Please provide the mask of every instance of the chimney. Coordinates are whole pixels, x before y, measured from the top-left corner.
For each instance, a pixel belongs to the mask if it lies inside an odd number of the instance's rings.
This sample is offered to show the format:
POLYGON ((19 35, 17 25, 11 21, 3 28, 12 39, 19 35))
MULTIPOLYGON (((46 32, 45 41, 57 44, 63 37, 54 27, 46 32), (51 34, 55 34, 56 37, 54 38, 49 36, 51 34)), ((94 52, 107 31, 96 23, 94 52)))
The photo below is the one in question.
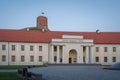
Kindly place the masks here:
POLYGON ((48 26, 47 17, 43 16, 38 16, 37 19, 37 24, 36 25, 38 28, 48 30, 48 26))

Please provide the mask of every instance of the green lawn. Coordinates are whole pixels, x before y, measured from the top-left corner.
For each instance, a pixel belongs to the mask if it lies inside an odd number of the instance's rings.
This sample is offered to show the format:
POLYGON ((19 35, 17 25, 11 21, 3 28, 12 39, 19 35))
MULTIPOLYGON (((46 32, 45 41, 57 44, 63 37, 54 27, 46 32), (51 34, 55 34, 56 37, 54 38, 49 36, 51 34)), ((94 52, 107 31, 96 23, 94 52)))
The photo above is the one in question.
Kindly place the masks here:
MULTIPOLYGON (((8 70, 13 69, 21 69, 26 67, 27 66, 19 65, 3 65, 5 66, 1 65, 0 68, 0 70, 5 70, 3 69, 7 70, 6 69, 8 70)), ((38 65, 35 67, 43 67, 45 65, 38 65)))
POLYGON ((32 79, 23 78, 17 75, 17 73, 13 72, 0 72, 0 80, 30 80, 32 79))
POLYGON ((0 66, 0 70, 7 69, 7 70, 12 69, 21 69, 25 67, 25 66, 18 65, 20 66, 16 65, 8 65, 10 66, 6 65, 8 66, 4 65, 6 66, 0 66))

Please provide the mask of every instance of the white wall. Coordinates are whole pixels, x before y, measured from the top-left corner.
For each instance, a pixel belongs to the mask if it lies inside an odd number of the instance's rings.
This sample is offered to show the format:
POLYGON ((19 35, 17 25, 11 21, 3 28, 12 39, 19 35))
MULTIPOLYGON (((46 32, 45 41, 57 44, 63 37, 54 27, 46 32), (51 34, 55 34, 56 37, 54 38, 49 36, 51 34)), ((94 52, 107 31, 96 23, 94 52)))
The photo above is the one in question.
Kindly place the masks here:
POLYGON ((120 62, 120 45, 116 44, 97 44, 93 47, 95 48, 94 52, 95 52, 94 54, 96 58, 98 55, 99 59, 99 62, 94 62, 98 64, 109 65, 115 64, 117 62, 120 62), (107 47, 108 48, 108 52, 104 52, 104 47, 107 47), (104 57, 107 57, 108 58, 108 62, 104 62, 104 57), (116 62, 114 62, 112 60, 113 57, 116 57, 116 62), (99 47, 99 52, 96 52, 96 46, 97 47, 99 47), (116 47, 116 52, 113 52, 113 47, 116 47))
MULTIPOLYGON (((43 62, 50 62, 50 48, 51 48, 50 44, 46 43, 25 43, 11 42, 7 43, 9 42, 0 42, 0 65, 9 65, 7 64, 12 65, 38 65, 43 64, 43 62), (15 54, 16 60, 15 62, 11 62, 11 56, 15 54), (16 50, 14 51, 11 50, 11 45, 16 45, 16 50), (4 62, 2 62, 2 55, 6 55, 6 61, 4 62), (21 62, 21 59, 20 59, 23 54, 25 57, 25 62, 21 62), (41 62, 38 62, 38 56, 42 56, 43 61, 41 62), (34 62, 30 62, 30 57, 31 55, 34 56, 34 62), (29 51, 30 45, 34 46, 34 51, 30 51, 30 49, 29 51), (24 45, 25 46, 25 50, 23 51, 21 51, 21 45, 24 45), (6 49, 4 52, 2 49, 2 45, 6 45, 6 49), (39 51, 39 46, 42 46, 42 51, 39 51)), ((94 49, 91 54, 92 54, 92 58, 95 58, 93 59, 92 59, 92 63, 98 64, 109 65, 115 64, 116 62, 120 62, 120 45, 118 44, 94 44, 94 46, 92 46, 94 49), (108 52, 104 52, 104 47, 108 47, 108 52), (108 57, 108 62, 104 62, 104 57, 108 57), (112 57, 116 57, 116 60, 118 61, 114 62, 112 61, 112 57), (97 57, 99 57, 99 62, 96 62, 95 57, 99 56, 97 57), (96 47, 99 47, 100 48, 99 52, 96 52, 96 47), (113 52, 112 49, 114 47, 116 47, 116 52, 113 52)), ((65 60, 64 60, 65 62, 63 63, 68 63, 69 53, 69 52, 71 49, 75 49, 77 51, 77 55, 78 63, 83 63, 83 59, 82 59, 84 54, 83 53, 83 48, 81 44, 79 43, 80 44, 75 43, 59 43, 57 44, 62 44, 62 45, 64 44, 64 52, 65 56, 64 54, 65 60)))
POLYGON ((0 57, 1 57, 0 60, 0 65, 40 65, 44 63, 42 62, 48 62, 48 44, 46 43, 22 43, 8 42, 10 43, 6 42, 0 42, 0 57), (1 59, 2 59, 2 55, 6 55, 6 62, 2 62, 1 59), (14 55, 16 59, 15 62, 12 62, 11 60, 11 56, 14 55), (2 45, 5 44, 6 46, 6 50, 5 51, 1 50, 2 49, 2 45), (30 56, 34 56, 34 62, 30 62, 30 56), (15 51, 12 51, 11 48, 12 44, 13 45, 17 46, 15 47, 15 51), (23 62, 21 62, 21 56, 25 56, 25 61, 23 62), (25 50, 23 51, 21 51, 21 45, 24 45, 25 46, 25 50), (40 62, 37 60, 39 59, 38 56, 42 56, 42 60, 44 61, 40 62), (30 45, 34 46, 34 50, 32 51, 30 51, 30 45), (42 51, 39 51, 39 46, 42 46, 42 51), (9 54, 9 58, 8 56, 9 54))

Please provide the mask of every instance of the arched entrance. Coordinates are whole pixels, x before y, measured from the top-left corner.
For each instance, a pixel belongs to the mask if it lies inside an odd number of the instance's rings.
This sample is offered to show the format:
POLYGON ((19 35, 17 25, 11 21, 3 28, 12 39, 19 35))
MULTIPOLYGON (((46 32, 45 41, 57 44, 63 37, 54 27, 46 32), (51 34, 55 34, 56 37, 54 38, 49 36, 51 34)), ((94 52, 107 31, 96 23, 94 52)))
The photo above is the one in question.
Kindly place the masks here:
POLYGON ((77 61, 77 51, 74 49, 73 49, 69 51, 69 61, 68 59, 69 63, 76 63, 77 61))

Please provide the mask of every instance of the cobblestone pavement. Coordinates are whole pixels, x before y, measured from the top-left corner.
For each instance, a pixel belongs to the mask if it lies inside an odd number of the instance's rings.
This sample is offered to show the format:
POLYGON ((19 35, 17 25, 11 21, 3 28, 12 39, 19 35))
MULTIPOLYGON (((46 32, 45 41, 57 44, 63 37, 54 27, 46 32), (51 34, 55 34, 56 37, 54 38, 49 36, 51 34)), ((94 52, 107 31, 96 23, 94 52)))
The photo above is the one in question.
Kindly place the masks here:
POLYGON ((102 66, 49 66, 47 67, 33 68, 29 69, 29 72, 32 72, 37 74, 41 74, 43 75, 43 79, 46 80, 120 80, 120 71, 110 70, 101 69, 104 67, 102 66))

